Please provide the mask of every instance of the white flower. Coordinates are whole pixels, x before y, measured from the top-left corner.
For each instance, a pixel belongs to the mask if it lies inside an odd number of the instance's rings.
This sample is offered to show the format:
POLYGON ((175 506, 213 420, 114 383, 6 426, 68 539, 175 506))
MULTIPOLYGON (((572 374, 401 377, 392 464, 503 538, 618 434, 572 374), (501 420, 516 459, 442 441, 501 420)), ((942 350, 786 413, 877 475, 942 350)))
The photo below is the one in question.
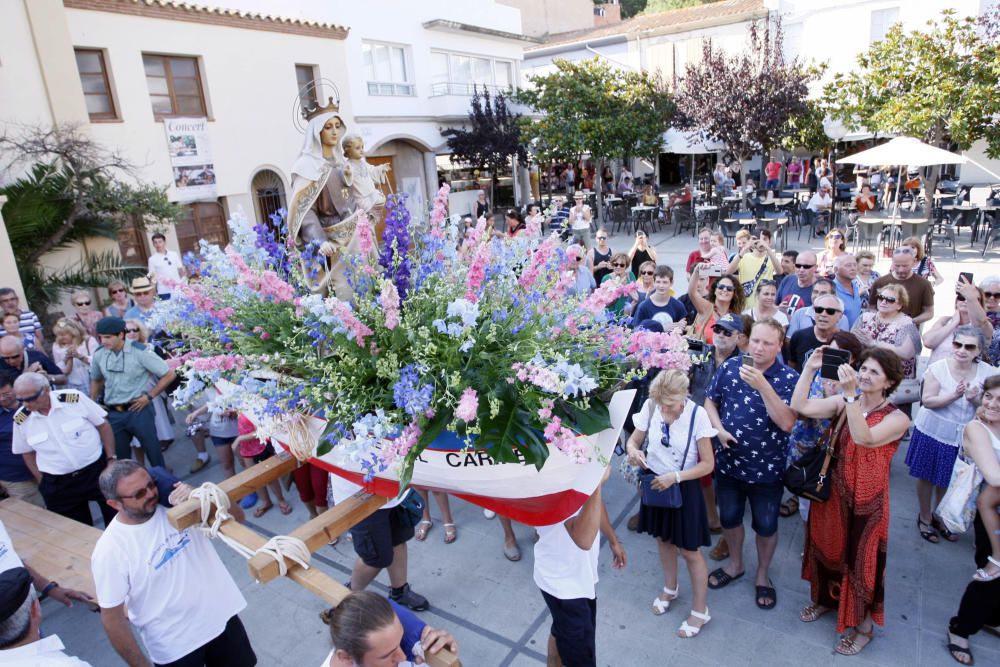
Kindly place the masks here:
POLYGON ((474 327, 479 317, 479 307, 477 303, 471 302, 463 298, 459 298, 448 304, 447 311, 448 318, 456 317, 461 319, 463 327, 474 327))

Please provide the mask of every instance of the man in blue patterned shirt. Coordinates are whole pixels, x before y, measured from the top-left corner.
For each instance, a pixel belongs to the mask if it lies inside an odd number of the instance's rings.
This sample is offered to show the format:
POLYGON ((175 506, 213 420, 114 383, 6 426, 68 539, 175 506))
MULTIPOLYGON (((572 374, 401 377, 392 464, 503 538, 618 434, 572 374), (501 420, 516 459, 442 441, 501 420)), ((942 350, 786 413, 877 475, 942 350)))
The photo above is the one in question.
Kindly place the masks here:
POLYGON ((716 493, 723 533, 730 550, 730 561, 710 574, 708 587, 718 589, 743 576, 744 568, 742 549, 744 540, 743 518, 746 504, 749 500, 757 546, 756 603, 762 609, 772 609, 776 603, 776 593, 767 573, 777 544, 777 526, 782 495, 788 435, 796 420, 796 413, 788 406, 799 374, 776 360, 784 338, 784 327, 772 318, 762 318, 753 325, 746 355, 726 361, 715 375, 704 404, 713 425, 719 432, 718 438, 721 445, 716 452, 716 493))

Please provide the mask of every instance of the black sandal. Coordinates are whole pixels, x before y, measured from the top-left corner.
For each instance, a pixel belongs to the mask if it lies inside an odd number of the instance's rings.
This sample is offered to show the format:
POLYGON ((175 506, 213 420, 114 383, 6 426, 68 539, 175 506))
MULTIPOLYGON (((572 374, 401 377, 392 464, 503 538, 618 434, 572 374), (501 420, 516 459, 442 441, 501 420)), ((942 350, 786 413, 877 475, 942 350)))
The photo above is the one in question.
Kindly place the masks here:
POLYGON ((974 658, 969 648, 964 648, 952 643, 948 643, 946 647, 954 660, 960 664, 969 666, 974 665, 974 658), (963 655, 968 657, 968 662, 959 659, 955 654, 963 655))
MULTIPOLYGON (((773 585, 765 586, 758 586, 755 587, 756 591, 756 596, 755 601, 758 607, 763 610, 771 610, 776 606, 777 598, 776 591, 773 585), (769 602, 761 602, 762 599, 771 601, 769 602)), ((769 579, 769 584, 773 583, 769 579)))
POLYGON ((714 571, 709 575, 708 588, 715 590, 720 589, 725 587, 734 581, 744 576, 745 571, 734 576, 727 573, 724 569, 720 567, 714 571), (712 578, 716 579, 714 585, 711 580, 712 578))
POLYGON ((944 526, 937 517, 933 517, 930 526, 938 531, 941 537, 947 541, 952 543, 956 542, 960 539, 959 536, 953 533, 944 526))
POLYGON ((922 521, 918 514, 917 527, 922 539, 934 544, 939 544, 939 538, 937 532, 928 524, 922 521))

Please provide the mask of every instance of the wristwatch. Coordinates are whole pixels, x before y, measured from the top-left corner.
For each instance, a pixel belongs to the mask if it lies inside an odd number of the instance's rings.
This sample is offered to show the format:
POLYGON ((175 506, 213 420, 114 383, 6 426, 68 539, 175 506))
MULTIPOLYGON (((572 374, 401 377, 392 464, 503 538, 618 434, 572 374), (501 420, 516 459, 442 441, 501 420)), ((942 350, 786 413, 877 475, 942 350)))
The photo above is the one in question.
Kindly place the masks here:
POLYGON ((844 397, 845 403, 853 403, 857 401, 859 399, 856 397, 849 397, 845 395, 844 397))
POLYGON ((41 597, 45 597, 55 588, 59 587, 58 583, 54 581, 50 581, 41 591, 41 597))

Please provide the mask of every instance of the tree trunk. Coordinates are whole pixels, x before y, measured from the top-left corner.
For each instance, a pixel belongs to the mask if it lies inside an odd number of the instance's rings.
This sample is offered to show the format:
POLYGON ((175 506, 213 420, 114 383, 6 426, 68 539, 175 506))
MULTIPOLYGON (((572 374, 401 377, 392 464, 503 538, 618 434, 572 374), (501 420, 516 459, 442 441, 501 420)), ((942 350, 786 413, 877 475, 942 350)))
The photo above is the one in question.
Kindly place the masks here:
POLYGON ((597 160, 595 180, 596 198, 595 202, 597 209, 596 214, 601 226, 605 226, 604 213, 603 184, 603 172, 605 161, 602 157, 597 160))

